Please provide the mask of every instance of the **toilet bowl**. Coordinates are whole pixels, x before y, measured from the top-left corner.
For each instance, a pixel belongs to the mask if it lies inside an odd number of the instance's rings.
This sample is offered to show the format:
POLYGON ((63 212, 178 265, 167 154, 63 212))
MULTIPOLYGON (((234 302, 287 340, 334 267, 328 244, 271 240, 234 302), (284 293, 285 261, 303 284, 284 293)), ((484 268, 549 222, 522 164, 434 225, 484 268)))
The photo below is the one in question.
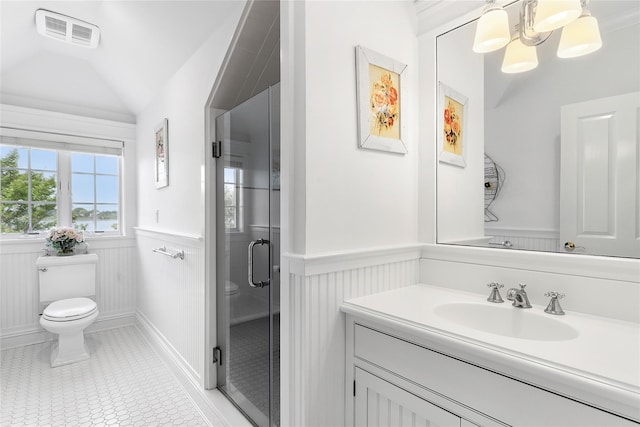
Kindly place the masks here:
POLYGON ((45 256, 37 258, 36 265, 38 272, 40 293, 39 298, 41 304, 46 305, 40 318, 40 325, 46 330, 58 336, 57 340, 52 344, 50 357, 51 367, 66 365, 90 358, 84 342, 84 330, 95 321, 99 314, 96 302, 88 297, 95 296, 96 282, 96 266, 98 258, 96 254, 85 254, 66 257, 45 256))
POLYGON ((229 296, 237 294, 239 290, 239 286, 234 282, 227 280, 225 283, 225 295, 229 296))
POLYGON ((71 298, 54 302, 45 309, 40 319, 40 324, 45 330, 58 335, 58 341, 53 344, 50 359, 51 366, 55 367, 85 360, 90 357, 84 342, 84 329, 94 322, 99 313, 95 301, 88 298, 71 298))

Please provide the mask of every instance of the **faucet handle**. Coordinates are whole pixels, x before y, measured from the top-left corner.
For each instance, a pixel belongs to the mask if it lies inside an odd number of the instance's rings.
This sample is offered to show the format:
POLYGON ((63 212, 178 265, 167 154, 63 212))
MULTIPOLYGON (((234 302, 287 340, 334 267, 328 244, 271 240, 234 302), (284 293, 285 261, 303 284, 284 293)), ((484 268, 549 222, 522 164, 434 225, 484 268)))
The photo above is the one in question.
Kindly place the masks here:
POLYGON ((565 297, 565 294, 552 291, 547 291, 544 295, 551 298, 549 303, 545 310, 546 313, 557 315, 564 315, 565 313, 560 305, 559 300, 565 297))
POLYGON ((501 296, 499 292, 500 287, 501 288, 505 286, 504 285, 496 282, 492 282, 487 284, 487 286, 491 288, 491 292, 490 295, 487 299, 487 301, 494 303, 503 303, 504 301, 501 296))
POLYGON ((561 299, 565 297, 565 294, 553 291, 549 291, 545 293, 544 296, 554 298, 561 299))
POLYGON ((519 283, 519 284, 521 291, 525 292, 525 287, 528 285, 521 283, 519 283))

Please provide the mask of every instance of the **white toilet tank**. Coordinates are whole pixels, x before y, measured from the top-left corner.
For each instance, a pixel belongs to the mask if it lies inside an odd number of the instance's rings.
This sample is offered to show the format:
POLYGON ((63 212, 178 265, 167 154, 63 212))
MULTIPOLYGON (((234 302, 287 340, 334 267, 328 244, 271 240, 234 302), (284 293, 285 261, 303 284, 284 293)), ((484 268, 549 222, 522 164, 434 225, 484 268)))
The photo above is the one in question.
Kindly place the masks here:
POLYGON ((36 266, 38 270, 39 284, 40 293, 39 302, 50 302, 68 298, 94 296, 96 288, 96 268, 98 257, 95 253, 69 256, 46 256, 38 257, 36 261, 36 266))

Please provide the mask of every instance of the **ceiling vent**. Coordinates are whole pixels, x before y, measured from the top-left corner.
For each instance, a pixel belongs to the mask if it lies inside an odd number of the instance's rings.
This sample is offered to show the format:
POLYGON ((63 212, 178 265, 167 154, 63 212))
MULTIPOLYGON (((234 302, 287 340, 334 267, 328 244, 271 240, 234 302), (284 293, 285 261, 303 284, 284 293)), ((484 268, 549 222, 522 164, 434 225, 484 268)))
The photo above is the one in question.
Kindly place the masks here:
POLYGON ((37 30, 42 35, 75 45, 92 48, 96 48, 98 44, 100 33, 99 28, 92 24, 67 16, 46 10, 42 9, 37 9, 35 17, 37 30))

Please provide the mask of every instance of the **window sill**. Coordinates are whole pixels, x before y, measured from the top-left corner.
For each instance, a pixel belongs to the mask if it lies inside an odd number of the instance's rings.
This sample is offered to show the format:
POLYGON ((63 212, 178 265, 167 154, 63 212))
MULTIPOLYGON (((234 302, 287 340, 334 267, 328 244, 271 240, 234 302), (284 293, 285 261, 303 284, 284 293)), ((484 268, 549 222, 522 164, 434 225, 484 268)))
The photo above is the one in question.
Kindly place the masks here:
MULTIPOLYGON (((0 235, 0 242, 3 244, 18 244, 32 242, 44 242, 46 239, 46 233, 35 235, 14 235, 8 234, 0 235)), ((117 234, 86 234, 84 237, 87 242, 103 240, 118 240, 130 238, 128 236, 117 234)))
MULTIPOLYGON (((23 253, 28 253, 41 252, 45 245, 45 235, 40 236, 32 236, 14 237, 0 236, 0 255, 23 253)), ((134 237, 119 235, 110 235, 105 236, 85 236, 85 242, 87 243, 89 252, 95 249, 102 249, 124 247, 135 247, 136 241, 134 237)))

